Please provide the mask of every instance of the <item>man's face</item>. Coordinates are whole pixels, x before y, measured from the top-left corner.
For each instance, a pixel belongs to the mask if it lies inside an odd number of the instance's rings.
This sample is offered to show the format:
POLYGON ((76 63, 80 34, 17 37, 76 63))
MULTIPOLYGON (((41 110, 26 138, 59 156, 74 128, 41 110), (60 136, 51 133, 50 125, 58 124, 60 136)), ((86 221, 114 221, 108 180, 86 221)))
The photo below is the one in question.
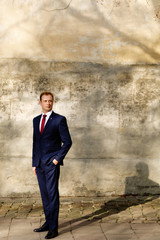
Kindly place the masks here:
POLYGON ((52 110, 53 104, 53 100, 51 95, 43 95, 41 101, 39 102, 42 108, 43 113, 46 113, 52 110))

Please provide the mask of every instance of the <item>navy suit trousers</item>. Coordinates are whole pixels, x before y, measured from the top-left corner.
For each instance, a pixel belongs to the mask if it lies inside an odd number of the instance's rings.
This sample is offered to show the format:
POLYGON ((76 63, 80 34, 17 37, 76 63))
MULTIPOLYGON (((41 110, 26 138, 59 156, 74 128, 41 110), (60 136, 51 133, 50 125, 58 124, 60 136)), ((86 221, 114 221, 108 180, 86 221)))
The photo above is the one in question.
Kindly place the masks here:
POLYGON ((38 167, 36 167, 36 169, 37 177, 41 194, 41 195, 46 221, 48 223, 50 231, 51 230, 53 230, 58 229, 58 225, 59 205, 59 194, 58 185, 60 173, 60 166, 58 165, 56 165, 52 162, 51 161, 49 165, 43 165, 42 161, 38 167))

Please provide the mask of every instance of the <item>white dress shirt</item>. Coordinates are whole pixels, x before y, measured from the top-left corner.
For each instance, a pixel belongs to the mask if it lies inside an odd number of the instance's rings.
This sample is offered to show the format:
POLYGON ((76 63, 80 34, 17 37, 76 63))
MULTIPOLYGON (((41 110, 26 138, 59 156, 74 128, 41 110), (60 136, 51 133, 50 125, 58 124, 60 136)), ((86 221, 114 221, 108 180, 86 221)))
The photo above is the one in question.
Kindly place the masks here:
POLYGON ((43 115, 46 115, 44 129, 45 127, 45 126, 49 118, 52 113, 52 110, 46 113, 42 113, 39 126, 40 133, 41 131, 41 126, 43 115))

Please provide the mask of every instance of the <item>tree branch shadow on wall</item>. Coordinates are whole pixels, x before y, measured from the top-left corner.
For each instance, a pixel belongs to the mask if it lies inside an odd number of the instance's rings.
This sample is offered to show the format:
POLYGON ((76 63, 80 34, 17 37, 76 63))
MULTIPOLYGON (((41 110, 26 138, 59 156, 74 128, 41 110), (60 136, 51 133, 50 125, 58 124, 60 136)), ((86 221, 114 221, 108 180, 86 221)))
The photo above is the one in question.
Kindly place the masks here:
MULTIPOLYGON (((149 202, 158 198, 160 193, 160 188, 159 184, 149 179, 149 171, 148 166, 145 162, 140 162, 135 165, 137 166, 136 167, 137 175, 129 177, 126 178, 125 183, 125 195, 109 201, 104 203, 105 204, 101 206, 101 208, 97 210, 90 214, 88 214, 79 218, 66 222, 60 225, 60 228, 64 228, 66 229, 60 231, 60 234, 63 234, 69 231, 70 231, 70 224, 72 224, 71 229, 73 230, 72 231, 80 228, 84 226, 89 225, 109 216, 116 214, 118 214, 123 211, 133 206, 135 206, 149 202)), ((128 222, 132 221, 129 218, 128 222)))
MULTIPOLYGON (((119 28, 106 18, 105 14, 100 11, 97 5, 97 1, 92 1, 91 5, 92 9, 96 13, 94 17, 88 17, 88 16, 83 13, 84 12, 79 11, 70 4, 67 10, 70 15, 71 16, 76 19, 78 19, 82 22, 86 23, 86 22, 90 23, 90 22, 94 23, 97 27, 106 29, 112 33, 114 35, 118 35, 120 39, 128 44, 128 43, 134 47, 137 48, 141 49, 142 53, 143 52, 154 59, 152 60, 159 60, 160 56, 160 54, 154 49, 148 45, 143 41, 141 41, 137 39, 129 34, 127 34, 119 29, 119 28), (97 18, 95 18, 96 15, 97 18)), ((47 54, 51 53, 49 52, 48 52, 44 44, 44 38, 46 38, 47 31, 48 32, 52 32, 52 24, 54 21, 54 14, 53 16, 48 23, 44 31, 42 38, 38 38, 37 41, 42 50, 47 54)), ((51 12, 55 12, 55 10, 45 10, 42 5, 41 11, 51 12)), ((63 11, 67 9, 65 8, 63 9, 56 9, 56 11, 63 11)), ((64 5, 65 7, 65 1, 61 1, 64 5)), ((155 7, 154 0, 153 1, 153 5, 155 9, 155 7)), ((65 53, 69 55, 69 51, 65 53)), ((102 33, 101 29, 99 33, 102 33)), ((154 43, 157 44, 157 42, 154 43)))

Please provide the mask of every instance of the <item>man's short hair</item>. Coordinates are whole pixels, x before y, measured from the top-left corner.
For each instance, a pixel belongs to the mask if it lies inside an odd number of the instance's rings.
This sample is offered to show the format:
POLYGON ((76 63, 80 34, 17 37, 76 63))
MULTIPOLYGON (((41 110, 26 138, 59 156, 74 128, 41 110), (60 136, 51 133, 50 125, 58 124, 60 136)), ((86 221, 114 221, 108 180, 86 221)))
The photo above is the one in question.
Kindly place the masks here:
POLYGON ((54 95, 50 92, 49 91, 45 91, 41 93, 40 96, 40 102, 42 100, 42 96, 45 95, 51 95, 52 97, 52 99, 54 99, 54 95))

